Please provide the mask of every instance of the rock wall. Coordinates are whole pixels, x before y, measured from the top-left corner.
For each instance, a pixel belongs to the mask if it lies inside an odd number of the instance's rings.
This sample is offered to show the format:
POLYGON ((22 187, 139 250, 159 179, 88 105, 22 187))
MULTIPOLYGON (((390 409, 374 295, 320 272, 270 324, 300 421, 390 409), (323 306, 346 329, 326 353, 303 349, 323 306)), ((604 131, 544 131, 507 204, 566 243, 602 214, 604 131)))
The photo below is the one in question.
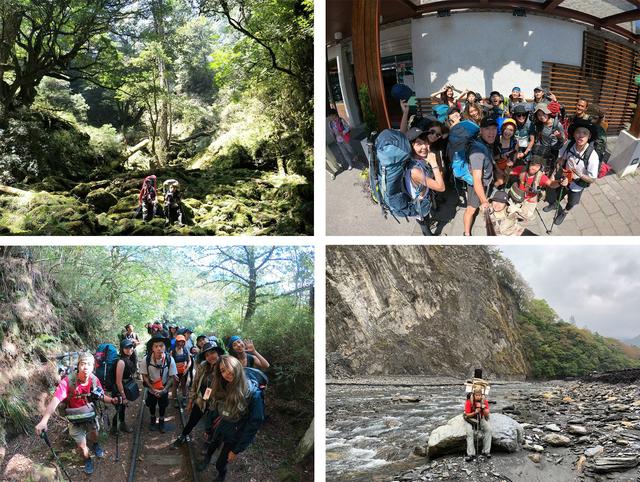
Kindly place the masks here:
POLYGON ((507 378, 524 378, 528 370, 515 324, 516 302, 500 285, 492 266, 492 259, 486 247, 444 246, 327 246, 327 372, 329 376, 395 374, 471 376, 475 367, 483 367, 487 376, 507 378))

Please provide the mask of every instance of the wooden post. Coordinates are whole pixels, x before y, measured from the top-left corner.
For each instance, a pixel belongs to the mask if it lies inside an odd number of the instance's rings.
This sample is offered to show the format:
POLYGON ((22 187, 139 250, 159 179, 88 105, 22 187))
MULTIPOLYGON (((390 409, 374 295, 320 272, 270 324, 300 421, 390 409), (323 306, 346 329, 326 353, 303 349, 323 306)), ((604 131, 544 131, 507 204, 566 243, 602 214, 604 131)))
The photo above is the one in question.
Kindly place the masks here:
POLYGON ((353 0, 352 31, 353 55, 356 81, 358 88, 363 84, 368 87, 372 110, 375 114, 378 122, 378 129, 382 130, 391 127, 387 109, 381 68, 379 24, 380 12, 379 0, 353 0))
MULTIPOLYGON (((629 133, 636 138, 640 138, 640 90, 636 100, 636 106, 635 113, 630 126, 629 133)), ((640 76, 637 76, 635 80, 635 85, 640 85, 640 76)))

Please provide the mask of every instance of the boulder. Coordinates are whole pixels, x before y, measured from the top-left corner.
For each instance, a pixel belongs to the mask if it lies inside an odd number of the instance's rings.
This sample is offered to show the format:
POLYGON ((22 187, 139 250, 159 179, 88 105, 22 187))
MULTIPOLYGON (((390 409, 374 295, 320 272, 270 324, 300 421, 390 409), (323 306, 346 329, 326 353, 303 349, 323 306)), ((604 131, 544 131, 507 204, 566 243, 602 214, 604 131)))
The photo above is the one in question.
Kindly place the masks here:
MULTIPOLYGON (((429 457, 437 456, 449 453, 465 452, 466 448, 466 423, 461 414, 447 421, 447 424, 436 428, 430 433, 426 451, 429 457)), ((501 451, 512 452, 519 450, 524 439, 524 431, 521 425, 510 417, 499 413, 495 413, 490 416, 490 423, 492 431, 492 451, 501 450, 501 451)))
POLYGON ((571 441, 572 440, 568 437, 555 433, 551 433, 543 437, 543 441, 549 445, 558 447, 570 445, 571 441))
POLYGON ((578 435, 582 435, 580 436, 587 435, 588 431, 585 426, 576 425, 568 425, 567 428, 567 432, 571 434, 578 435))
POLYGON ((541 454, 537 453, 532 453, 534 454, 529 454, 529 456, 528 456, 530 460, 535 463, 539 463, 540 462, 542 457, 541 454))
POLYGON ((560 432, 561 430, 561 429, 558 425, 554 424, 549 424, 544 426, 544 429, 549 431, 556 432, 560 432))
POLYGON ((587 457, 594 457, 599 455, 603 453, 604 451, 604 447, 599 445, 594 447, 589 448, 584 451, 584 455, 587 457))
POLYGON ((118 203, 118 199, 112 194, 104 189, 98 189, 89 193, 86 198, 86 202, 94 206, 97 213, 107 212, 110 208, 118 203))

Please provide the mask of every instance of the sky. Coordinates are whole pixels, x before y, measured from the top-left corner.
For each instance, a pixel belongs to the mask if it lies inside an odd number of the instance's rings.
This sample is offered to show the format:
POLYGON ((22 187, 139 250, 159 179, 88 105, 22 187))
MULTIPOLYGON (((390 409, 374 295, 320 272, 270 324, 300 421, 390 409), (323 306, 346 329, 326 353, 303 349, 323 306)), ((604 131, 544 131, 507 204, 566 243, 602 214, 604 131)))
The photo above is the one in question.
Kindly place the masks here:
POLYGON ((565 246, 504 246, 499 248, 503 254, 513 262, 516 268, 533 289, 536 297, 544 299, 566 322, 573 316, 578 327, 585 327, 602 335, 622 339, 628 339, 640 335, 640 246, 583 246, 579 245, 565 246))

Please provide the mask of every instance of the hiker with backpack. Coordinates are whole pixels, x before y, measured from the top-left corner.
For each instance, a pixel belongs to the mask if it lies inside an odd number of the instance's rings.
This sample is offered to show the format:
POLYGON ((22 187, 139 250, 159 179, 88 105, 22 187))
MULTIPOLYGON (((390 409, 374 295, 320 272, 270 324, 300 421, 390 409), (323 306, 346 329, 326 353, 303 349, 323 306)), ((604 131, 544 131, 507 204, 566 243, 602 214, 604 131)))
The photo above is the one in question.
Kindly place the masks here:
POLYGON ((567 188, 553 189, 549 189, 547 198, 549 205, 542 209, 546 212, 556 211, 554 218, 554 224, 559 225, 563 222, 568 212, 579 203, 583 191, 597 180, 599 169, 599 158, 592 141, 597 137, 597 130, 588 120, 578 119, 569 127, 570 140, 560 151, 556 165, 555 176, 558 180, 565 176, 570 181, 567 188), (568 200, 564 210, 559 204, 566 195, 568 200))
POLYGON ((489 207, 488 196, 493 183, 494 175, 493 149, 497 135, 498 122, 495 118, 485 117, 482 121, 480 128, 480 137, 472 141, 468 153, 468 160, 473 180, 473 187, 467 191, 467 206, 463 216, 464 226, 464 236, 471 236, 471 232, 474 216, 479 208, 483 211, 489 207))
POLYGON ((191 365, 191 355, 185 347, 186 340, 184 335, 177 335, 175 339, 175 346, 171 351, 171 355, 175 363, 177 371, 177 381, 173 386, 173 395, 175 408, 178 408, 179 404, 177 393, 179 389, 183 398, 183 404, 186 404, 187 390, 187 378, 188 378, 191 365))
POLYGON ((517 142, 514 136, 516 128, 516 121, 508 117, 502 124, 502 131, 498 143, 499 157, 496 163, 494 177, 495 181, 494 184, 497 189, 501 189, 508 180, 509 174, 514 164, 517 151, 517 142))
POLYGON ((89 442, 92 452, 99 458, 104 457, 104 451, 98 442, 99 420, 98 422, 96 403, 102 401, 116 405, 123 401, 119 398, 106 395, 99 379, 93 372, 94 364, 94 358, 91 353, 85 352, 79 355, 76 367, 73 367, 72 371, 61 379, 55 391, 52 399, 46 407, 44 415, 35 428, 38 436, 47 431, 48 420, 62 402, 66 405, 65 414, 67 419, 69 435, 74 439, 78 450, 84 461, 84 472, 91 475, 95 469, 87 442, 89 442))
POLYGON ((157 202, 156 175, 150 175, 143 180, 143 184, 139 194, 139 211, 142 210, 142 217, 143 221, 149 221, 157 214, 157 202))
POLYGON ((336 109, 329 109, 328 113, 329 125, 330 130, 334 137, 337 145, 344 160, 347 164, 348 170, 352 170, 357 158, 350 144, 351 136, 351 128, 346 120, 341 118, 336 109))
POLYGON ((550 105, 545 103, 539 103, 536 108, 534 122, 531 126, 530 139, 533 138, 534 146, 532 149, 535 153, 543 156, 546 161, 545 166, 545 170, 548 174, 552 171, 560 149, 565 141, 564 131, 560 122, 556 115, 551 115, 559 112, 559 104, 550 105))
POLYGON ((229 338, 227 345, 227 349, 230 355, 238 359, 243 367, 258 368, 262 370, 268 369, 270 365, 266 359, 261 355, 256 350, 252 340, 248 339, 243 340, 240 336, 233 336, 229 338))
MULTIPOLYGON (((442 126, 435 120, 425 132, 415 126, 408 131, 407 137, 411 145, 411 158, 405 170, 405 188, 413 200, 419 199, 431 203, 428 197, 430 190, 442 193, 445 189, 444 178, 441 165, 438 161, 438 154, 431 151, 431 146, 437 142, 442 136, 442 126)), ((428 236, 432 235, 430 228, 430 219, 429 212, 424 212, 416 220, 420 227, 423 235, 428 236)))
POLYGON ((155 333, 147 343, 147 353, 144 359, 141 360, 139 370, 143 377, 143 381, 148 390, 145 402, 150 412, 150 430, 154 430, 158 429, 161 433, 165 433, 165 413, 169 403, 168 398, 168 394, 175 382, 177 371, 175 362, 169 353, 170 349, 170 343, 168 338, 161 333, 155 333), (160 417, 156 420, 156 407, 158 407, 160 417))
POLYGON ((214 453, 220 446, 220 452, 216 462, 216 467, 218 474, 216 481, 224 481, 226 475, 228 463, 233 463, 239 454, 245 450, 252 442, 258 430, 264 421, 264 399, 262 391, 255 381, 247 378, 243 366, 239 360, 229 355, 223 355, 214 367, 212 394, 213 399, 212 408, 212 415, 216 420, 210 444, 204 459, 196 468, 200 471, 204 471, 209 464, 214 453))
POLYGON ((518 151, 516 155, 516 165, 526 163, 534 144, 534 138, 530 137, 531 125, 531 121, 525 105, 521 104, 517 104, 513 109, 512 114, 516 124, 514 134, 518 147, 518 151))
POLYGON ((511 93, 508 98, 507 103, 507 111, 511 117, 513 114, 515 107, 521 105, 524 107, 527 104, 522 94, 520 87, 514 86, 511 93))
POLYGON ((110 433, 114 434, 118 431, 126 433, 132 433, 133 429, 127 426, 125 416, 125 411, 128 401, 134 401, 138 398, 139 390, 135 378, 137 370, 137 359, 134 342, 129 339, 123 339, 120 344, 119 360, 117 362, 115 368, 115 378, 113 392, 113 396, 119 396, 123 401, 114 416, 110 433))
POLYGON ((469 462, 476 458, 476 450, 474 442, 474 437, 476 430, 482 432, 482 455, 489 459, 491 458, 491 451, 492 435, 491 426, 489 422, 490 413, 488 400, 484 397, 482 387, 476 385, 473 387, 471 396, 465 402, 465 406, 463 416, 466 423, 465 426, 467 447, 465 461, 469 462))
POLYGON ((214 398, 212 394, 214 379, 214 371, 219 360, 225 353, 223 349, 216 343, 207 342, 203 344, 201 353, 203 357, 203 361, 198 364, 193 382, 189 392, 189 400, 187 406, 187 410, 190 414, 189 419, 181 434, 173 443, 171 448, 177 448, 184 443, 191 432, 206 413, 210 411, 213 407, 214 398))
POLYGON ((485 104, 485 110, 484 117, 492 117, 496 119, 500 118, 505 116, 506 110, 504 104, 504 99, 502 95, 497 91, 492 91, 489 97, 489 102, 485 104))
POLYGON ((165 194, 164 201, 164 205, 166 216, 165 225, 171 225, 177 222, 179 227, 183 227, 184 225, 183 218, 184 220, 184 214, 181 202, 180 186, 178 181, 173 181, 168 186, 168 190, 165 194))
POLYGON ((124 328, 120 335, 120 339, 121 341, 126 339, 130 340, 134 343, 134 347, 137 347, 141 342, 139 338, 138 334, 133 331, 133 325, 131 324, 127 324, 124 328))
POLYGON ((509 190, 509 195, 513 203, 516 205, 518 214, 526 221, 533 220, 538 203, 543 198, 545 191, 542 189, 554 189, 560 186, 566 187, 568 183, 566 179, 562 180, 558 180, 550 178, 544 173, 543 166, 545 162, 544 158, 538 155, 533 155, 527 166, 517 166, 511 172, 511 176, 516 178, 509 190))

